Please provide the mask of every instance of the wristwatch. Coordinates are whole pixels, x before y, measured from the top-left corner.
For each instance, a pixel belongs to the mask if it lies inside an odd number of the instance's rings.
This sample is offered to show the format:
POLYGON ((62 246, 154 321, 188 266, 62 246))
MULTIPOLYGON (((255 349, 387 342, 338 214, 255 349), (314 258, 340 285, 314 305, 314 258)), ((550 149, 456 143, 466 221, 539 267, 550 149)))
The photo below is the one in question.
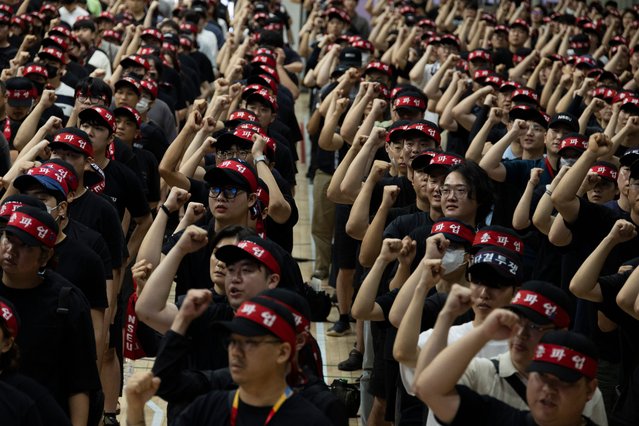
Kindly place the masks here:
POLYGON ((259 162, 264 162, 268 167, 269 163, 269 162, 266 156, 265 155, 261 155, 254 158, 254 164, 256 167, 259 162))

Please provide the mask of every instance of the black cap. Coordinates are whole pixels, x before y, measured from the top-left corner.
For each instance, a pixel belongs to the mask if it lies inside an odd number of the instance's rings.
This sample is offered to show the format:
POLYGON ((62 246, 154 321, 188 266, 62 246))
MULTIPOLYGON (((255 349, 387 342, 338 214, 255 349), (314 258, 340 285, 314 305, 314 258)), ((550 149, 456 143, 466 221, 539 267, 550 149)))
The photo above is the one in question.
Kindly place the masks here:
POLYGON ((547 332, 541 339, 532 362, 528 368, 528 372, 548 373, 565 382, 575 382, 583 377, 590 379, 596 378, 598 359, 598 350, 594 343, 585 336, 575 332, 564 330, 547 332))
POLYGON ((11 106, 18 107, 30 107, 37 95, 35 88, 31 80, 25 77, 11 77, 6 82, 7 101, 11 106))
POLYGON ((566 293, 560 288, 548 282, 540 281, 529 281, 524 283, 507 308, 523 316, 536 324, 541 325, 553 324, 558 328, 565 328, 569 326, 572 309, 572 302, 566 293))
POLYGON ((570 132, 579 133, 579 126, 578 119, 573 115, 569 113, 563 113, 559 113, 552 116, 550 121, 548 125, 549 128, 554 128, 559 126, 563 126, 567 128, 570 132))
POLYGON ((630 178, 633 179, 639 179, 639 160, 637 160, 632 163, 630 167, 630 178))
POLYGON ((639 160, 639 148, 631 148, 633 149, 629 149, 621 156, 620 161, 621 166, 630 167, 635 161, 639 160))
POLYGON ((52 248, 54 247, 59 229, 58 225, 50 214, 38 208, 30 206, 23 206, 16 209, 9 219, 4 232, 15 236, 26 245, 35 247, 42 246, 52 248), (35 221, 39 222, 38 225, 35 221))
POLYGON ((521 281, 522 273, 522 263, 519 255, 514 255, 511 251, 502 249, 498 247, 484 247, 477 252, 474 256, 467 271, 471 281, 478 284, 496 288, 515 286, 521 281))
POLYGON ((15 194, 10 196, 9 196, 3 200, 0 206, 0 221, 6 223, 13 212, 19 207, 26 206, 30 206, 46 212, 46 207, 43 202, 36 198, 32 196, 24 194, 15 194))
POLYGON ((280 249, 277 244, 269 240, 264 239, 257 236, 248 236, 235 244, 226 245, 219 248, 216 252, 216 258, 224 262, 225 264, 230 265, 244 259, 248 259, 260 263, 274 273, 280 274, 282 265, 282 259, 280 255, 280 249))

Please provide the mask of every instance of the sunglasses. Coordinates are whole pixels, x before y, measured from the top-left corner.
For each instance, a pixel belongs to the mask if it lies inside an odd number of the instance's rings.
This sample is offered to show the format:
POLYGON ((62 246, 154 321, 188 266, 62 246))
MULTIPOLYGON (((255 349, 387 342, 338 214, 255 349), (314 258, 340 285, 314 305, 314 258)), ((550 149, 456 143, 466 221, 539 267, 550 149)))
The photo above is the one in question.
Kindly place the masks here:
POLYGON ((209 197, 215 199, 221 194, 222 194, 225 199, 231 200, 237 197, 237 196, 242 190, 235 187, 227 187, 223 188, 219 187, 211 187, 209 193, 209 197))

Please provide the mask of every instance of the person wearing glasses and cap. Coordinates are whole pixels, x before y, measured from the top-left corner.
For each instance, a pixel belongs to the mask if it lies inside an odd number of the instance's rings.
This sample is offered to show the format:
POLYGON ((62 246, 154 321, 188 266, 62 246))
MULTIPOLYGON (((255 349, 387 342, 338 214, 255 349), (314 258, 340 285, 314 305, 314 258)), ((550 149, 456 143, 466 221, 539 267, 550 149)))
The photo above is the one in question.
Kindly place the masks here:
POLYGON ((542 337, 534 352, 532 361, 527 368, 528 378, 526 389, 526 400, 530 411, 515 408, 492 396, 482 395, 463 385, 456 384, 478 350, 490 340, 510 338, 521 326, 521 318, 515 313, 505 309, 497 309, 490 314, 481 326, 477 327, 461 339, 443 350, 419 376, 414 387, 418 397, 427 404, 439 421, 449 425, 530 425, 597 425, 592 420, 582 415, 586 403, 591 400, 597 388, 596 374, 598 362, 598 352, 596 346, 586 337, 577 333, 564 330, 550 331, 542 337))
MULTIPOLYGON (((213 391, 196 399, 176 420, 175 425, 207 424, 212 425, 264 424, 275 425, 307 424, 312 425, 331 425, 330 421, 314 406, 292 390, 286 383, 286 377, 296 353, 295 319, 288 309, 276 301, 261 297, 254 297, 242 303, 232 320, 219 323, 228 333, 228 362, 233 380, 239 388, 231 391, 213 391)), ((144 404, 159 387, 160 381, 149 373, 140 373, 131 378, 126 390, 128 406, 128 425, 144 425, 144 404)), ((195 315, 207 309, 211 299, 211 292, 203 292, 199 298, 187 298, 182 309, 195 315)))

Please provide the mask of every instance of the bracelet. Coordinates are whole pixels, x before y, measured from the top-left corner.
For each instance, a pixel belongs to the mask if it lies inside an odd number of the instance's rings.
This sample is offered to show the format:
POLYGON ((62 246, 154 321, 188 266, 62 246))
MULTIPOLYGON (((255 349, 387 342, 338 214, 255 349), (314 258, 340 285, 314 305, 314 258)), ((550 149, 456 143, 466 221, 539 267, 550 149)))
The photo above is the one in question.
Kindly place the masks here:
POLYGON ((160 209, 168 216, 170 216, 171 212, 169 210, 166 206, 167 205, 163 204, 160 207, 160 209))
POLYGON ((552 191, 547 189, 546 191, 545 189, 545 194, 549 195, 550 196, 552 195, 552 191))

